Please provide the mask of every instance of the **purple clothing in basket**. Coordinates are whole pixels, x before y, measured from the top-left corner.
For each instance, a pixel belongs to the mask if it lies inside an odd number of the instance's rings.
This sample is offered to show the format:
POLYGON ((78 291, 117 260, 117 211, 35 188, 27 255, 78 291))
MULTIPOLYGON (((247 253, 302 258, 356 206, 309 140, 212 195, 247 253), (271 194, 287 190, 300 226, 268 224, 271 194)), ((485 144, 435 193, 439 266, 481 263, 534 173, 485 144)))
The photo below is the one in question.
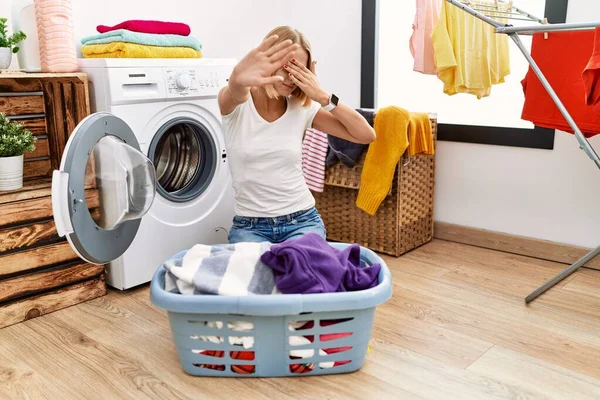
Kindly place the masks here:
POLYGON ((381 267, 378 263, 364 269, 360 263, 360 246, 356 244, 351 245, 341 251, 332 247, 319 235, 309 232, 300 238, 273 245, 261 257, 262 262, 273 269, 275 276, 275 283, 280 292, 285 294, 325 293, 363 290, 378 286, 378 275, 381 267))

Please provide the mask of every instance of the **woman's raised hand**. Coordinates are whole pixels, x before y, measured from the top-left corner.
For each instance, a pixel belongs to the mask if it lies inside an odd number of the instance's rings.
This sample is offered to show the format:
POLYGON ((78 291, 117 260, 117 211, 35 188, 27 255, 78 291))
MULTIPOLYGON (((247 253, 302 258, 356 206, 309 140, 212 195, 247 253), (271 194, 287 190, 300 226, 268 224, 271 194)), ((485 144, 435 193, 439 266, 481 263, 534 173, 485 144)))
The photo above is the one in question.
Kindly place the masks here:
POLYGON ((284 68, 288 73, 294 83, 312 100, 324 105, 328 104, 329 100, 329 94, 322 89, 315 75, 315 66, 316 62, 314 61, 310 64, 310 69, 303 65, 294 58, 290 62, 285 64, 284 68))
POLYGON ((276 34, 264 40, 257 48, 250 51, 235 67, 231 77, 232 83, 247 88, 254 86, 262 86, 284 81, 281 76, 273 76, 273 73, 280 68, 294 56, 294 52, 299 48, 299 45, 293 44, 291 40, 286 40, 273 46, 278 38, 276 34))

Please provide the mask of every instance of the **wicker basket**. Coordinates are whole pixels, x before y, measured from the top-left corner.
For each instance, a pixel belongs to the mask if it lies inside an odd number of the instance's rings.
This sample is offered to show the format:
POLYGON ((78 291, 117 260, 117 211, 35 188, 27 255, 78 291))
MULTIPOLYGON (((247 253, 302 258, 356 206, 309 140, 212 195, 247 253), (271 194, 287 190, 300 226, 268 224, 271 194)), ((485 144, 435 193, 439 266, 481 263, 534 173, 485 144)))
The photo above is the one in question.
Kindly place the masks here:
MULTIPOLYGON (((360 184, 360 179, 366 155, 365 151, 360 160, 354 168, 350 169, 339 162, 326 171, 324 192, 315 194, 318 209, 324 221, 328 240, 349 243, 357 243, 378 252, 398 256, 432 240, 433 236, 433 224, 435 156, 419 155, 411 157, 403 156, 397 166, 390 191, 380 206, 376 214, 371 216, 356 206, 356 201, 360 184)), ((435 142, 437 135, 437 118, 430 117, 435 142)))

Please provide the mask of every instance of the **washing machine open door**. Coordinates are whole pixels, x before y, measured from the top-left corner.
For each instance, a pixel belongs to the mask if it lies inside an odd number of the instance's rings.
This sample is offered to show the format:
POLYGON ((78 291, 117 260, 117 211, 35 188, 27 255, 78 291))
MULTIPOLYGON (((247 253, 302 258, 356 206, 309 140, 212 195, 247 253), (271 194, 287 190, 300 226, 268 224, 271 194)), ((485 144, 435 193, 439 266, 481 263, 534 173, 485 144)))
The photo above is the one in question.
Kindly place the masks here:
POLYGON ((156 181, 155 168, 151 162, 140 150, 139 144, 131 128, 121 119, 109 113, 101 112, 90 115, 80 122, 72 133, 67 143, 61 160, 60 169, 53 172, 52 183, 52 205, 55 224, 59 236, 66 236, 73 250, 85 261, 95 264, 105 264, 118 258, 126 251, 134 239, 142 218, 148 211, 153 202, 156 192, 156 181))

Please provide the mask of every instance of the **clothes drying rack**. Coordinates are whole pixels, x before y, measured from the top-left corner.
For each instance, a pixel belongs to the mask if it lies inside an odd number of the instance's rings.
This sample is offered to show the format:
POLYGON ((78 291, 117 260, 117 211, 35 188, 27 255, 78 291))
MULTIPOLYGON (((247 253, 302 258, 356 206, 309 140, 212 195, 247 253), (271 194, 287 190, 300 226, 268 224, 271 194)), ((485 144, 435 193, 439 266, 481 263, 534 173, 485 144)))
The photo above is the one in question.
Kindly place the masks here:
MULTIPOLYGON (((496 0, 487 2, 463 0, 446 0, 446 1, 479 19, 493 26, 496 33, 508 35, 521 51, 545 89, 548 93, 573 131, 580 147, 596 165, 600 170, 600 159, 571 116, 520 39, 519 34, 532 35, 538 33, 543 33, 561 31, 590 30, 600 26, 600 22, 576 23, 564 23, 548 24, 546 19, 541 19, 515 6, 511 2, 496 0), (531 21, 533 25, 517 26, 498 21, 494 18, 509 20, 531 21), (509 7, 499 7, 500 3, 509 7)), ((580 268, 600 253, 600 246, 598 246, 527 296, 524 302, 529 303, 580 268)))

